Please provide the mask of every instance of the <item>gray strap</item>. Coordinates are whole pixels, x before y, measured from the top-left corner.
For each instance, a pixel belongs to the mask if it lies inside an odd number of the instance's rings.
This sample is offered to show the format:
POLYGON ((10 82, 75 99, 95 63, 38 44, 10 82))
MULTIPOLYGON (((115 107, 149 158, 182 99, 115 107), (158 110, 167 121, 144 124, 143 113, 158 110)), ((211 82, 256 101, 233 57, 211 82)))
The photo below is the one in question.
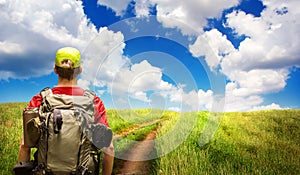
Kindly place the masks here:
POLYGON ((90 90, 86 89, 85 91, 84 89, 84 96, 88 97, 88 98, 92 99, 93 102, 94 97, 95 99, 96 93, 90 90))
POLYGON ((52 94, 52 92, 51 88, 47 87, 48 88, 44 88, 40 93, 40 95, 41 95, 43 99, 47 96, 52 94))
POLYGON ((46 102, 46 96, 52 95, 53 93, 52 94, 52 89, 48 87, 44 88, 43 90, 41 90, 40 94, 42 97, 42 103, 40 107, 41 110, 43 111, 47 111, 46 109, 50 110, 51 108, 50 104, 46 102))

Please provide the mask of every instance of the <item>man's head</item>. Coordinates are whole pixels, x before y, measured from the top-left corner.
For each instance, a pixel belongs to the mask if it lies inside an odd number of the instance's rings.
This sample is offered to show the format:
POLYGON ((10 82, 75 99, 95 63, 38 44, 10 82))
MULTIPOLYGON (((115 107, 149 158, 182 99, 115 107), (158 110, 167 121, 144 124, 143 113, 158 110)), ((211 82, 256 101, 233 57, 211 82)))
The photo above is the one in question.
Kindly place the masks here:
POLYGON ((82 70, 80 64, 81 66, 81 59, 80 52, 76 49, 72 47, 65 47, 57 50, 56 54, 54 71, 62 78, 64 78, 70 80, 71 80, 76 77, 77 79, 77 75, 81 73, 82 70))

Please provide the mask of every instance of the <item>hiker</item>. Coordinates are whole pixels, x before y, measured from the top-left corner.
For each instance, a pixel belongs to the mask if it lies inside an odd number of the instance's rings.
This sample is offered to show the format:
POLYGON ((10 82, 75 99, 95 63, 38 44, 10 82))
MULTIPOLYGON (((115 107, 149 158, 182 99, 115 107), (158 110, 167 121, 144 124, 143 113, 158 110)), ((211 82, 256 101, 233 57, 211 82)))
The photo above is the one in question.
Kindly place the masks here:
MULTIPOLYGON (((77 49, 70 47, 65 47, 58 50, 57 51, 55 60, 54 71, 58 76, 58 83, 56 87, 52 88, 50 93, 57 94, 62 94, 74 97, 77 96, 83 96, 86 92, 77 85, 78 76, 82 71, 80 53, 77 49)), ((102 148, 103 152, 102 163, 102 174, 107 175, 112 173, 113 164, 114 156, 114 148, 111 140, 109 140, 109 146, 102 148)), ((93 96, 94 108, 93 107, 94 120, 96 123, 105 125, 105 126, 109 127, 109 125, 106 116, 106 111, 103 103, 97 95, 93 96)), ((30 149, 24 145, 24 132, 23 134, 18 157, 18 162, 23 164, 30 161, 30 149)), ((41 106, 43 101, 43 92, 33 97, 29 103, 28 108, 36 108, 41 106)), ((61 119, 60 123, 62 123, 62 127, 63 129, 66 123, 62 121, 65 119, 61 119)), ((79 174, 84 174, 82 169, 79 174)), ((53 127, 56 128, 55 124, 53 127)), ((57 129, 61 129, 61 127, 57 129)))

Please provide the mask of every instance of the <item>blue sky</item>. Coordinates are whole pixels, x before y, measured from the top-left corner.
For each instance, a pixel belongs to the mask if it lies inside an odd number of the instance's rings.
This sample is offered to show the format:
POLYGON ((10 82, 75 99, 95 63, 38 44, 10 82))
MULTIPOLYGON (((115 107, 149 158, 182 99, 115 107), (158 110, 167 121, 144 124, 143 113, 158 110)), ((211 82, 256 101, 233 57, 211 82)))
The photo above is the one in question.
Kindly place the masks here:
POLYGON ((65 46, 75 46, 82 52, 82 65, 84 70, 78 82, 81 87, 94 90, 103 100, 107 108, 158 108, 179 111, 203 110, 224 111, 246 111, 266 109, 300 108, 299 86, 300 82, 300 41, 299 2, 295 0, 284 1, 280 0, 214 0, 208 1, 200 0, 174 1, 156 0, 91 0, 79 1, 69 0, 63 1, 55 0, 48 2, 37 0, 25 0, 20 2, 0 1, 1 10, 0 21, 0 103, 11 102, 28 102, 31 97, 47 86, 52 87, 57 84, 57 77, 52 71, 55 53, 58 48, 65 46))

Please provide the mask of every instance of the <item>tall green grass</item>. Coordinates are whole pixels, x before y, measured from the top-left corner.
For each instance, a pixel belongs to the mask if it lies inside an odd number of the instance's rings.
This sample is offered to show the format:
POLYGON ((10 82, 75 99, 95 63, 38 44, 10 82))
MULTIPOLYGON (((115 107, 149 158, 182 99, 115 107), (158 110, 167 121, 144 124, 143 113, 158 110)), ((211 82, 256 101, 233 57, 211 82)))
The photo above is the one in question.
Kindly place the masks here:
MULTIPOLYGON (((277 110, 273 111, 246 112, 240 113, 225 113, 221 123, 212 140, 206 145, 199 145, 199 139, 210 113, 202 112, 198 113, 198 119, 196 124, 191 133, 183 143, 170 153, 156 160, 156 169, 157 174, 172 174, 176 175, 187 174, 296 174, 300 174, 300 110, 277 110)), ((158 135, 163 135, 172 128, 172 124, 177 118, 173 118, 172 120, 168 121, 160 131, 158 135)), ((163 149, 170 145, 157 145, 157 150, 163 149)))

